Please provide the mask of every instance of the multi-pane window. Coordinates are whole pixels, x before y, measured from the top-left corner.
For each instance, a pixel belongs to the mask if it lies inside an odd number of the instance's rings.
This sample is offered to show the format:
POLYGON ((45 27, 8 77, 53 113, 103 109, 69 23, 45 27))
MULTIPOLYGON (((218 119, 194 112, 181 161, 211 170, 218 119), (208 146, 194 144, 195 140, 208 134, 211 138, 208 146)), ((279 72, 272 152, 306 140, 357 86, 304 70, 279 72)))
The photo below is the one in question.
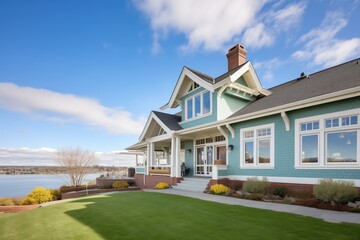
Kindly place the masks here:
POLYGON ((186 119, 189 120, 197 117, 201 117, 203 115, 211 113, 211 94, 208 90, 204 92, 200 93, 191 97, 187 99, 185 104, 186 108, 186 119))
POLYGON ((246 129, 241 129, 241 167, 260 167, 258 168, 265 167, 274 167, 274 161, 273 157, 274 147, 273 133, 274 125, 272 124, 267 125, 246 129))
POLYGON ((359 110, 353 110, 307 118, 312 120, 307 122, 306 119, 302 119, 296 120, 295 125, 297 126, 296 133, 296 161, 295 165, 298 167, 307 166, 330 167, 343 166, 343 167, 360 164, 360 148, 359 137, 360 131, 359 120, 358 122, 360 111, 359 110))

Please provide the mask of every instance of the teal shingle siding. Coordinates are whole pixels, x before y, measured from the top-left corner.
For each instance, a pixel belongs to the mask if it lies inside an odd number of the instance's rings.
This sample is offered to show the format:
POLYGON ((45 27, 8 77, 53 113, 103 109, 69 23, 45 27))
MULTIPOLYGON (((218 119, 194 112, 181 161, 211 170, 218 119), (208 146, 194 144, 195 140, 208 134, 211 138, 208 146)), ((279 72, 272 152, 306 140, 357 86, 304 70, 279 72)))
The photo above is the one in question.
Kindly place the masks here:
POLYGON ((294 169, 295 161, 295 154, 294 150, 295 144, 295 131, 294 129, 295 119, 303 118, 313 116, 358 108, 360 108, 360 97, 357 97, 332 103, 325 104, 289 112, 287 114, 290 120, 290 131, 285 131, 285 126, 280 114, 270 116, 235 124, 232 125, 235 131, 235 136, 234 140, 229 134, 229 144, 234 144, 234 150, 229 152, 229 158, 228 175, 262 176, 295 177, 326 178, 351 179, 360 179, 360 169, 294 169), (275 169, 240 169, 240 129, 243 128, 252 127, 266 124, 273 123, 275 124, 275 169))
POLYGON ((194 173, 194 164, 193 155, 194 157, 193 141, 191 140, 184 142, 185 156, 185 164, 187 168, 190 168, 189 176, 192 176, 194 173), (189 153, 188 149, 192 151, 189 153))

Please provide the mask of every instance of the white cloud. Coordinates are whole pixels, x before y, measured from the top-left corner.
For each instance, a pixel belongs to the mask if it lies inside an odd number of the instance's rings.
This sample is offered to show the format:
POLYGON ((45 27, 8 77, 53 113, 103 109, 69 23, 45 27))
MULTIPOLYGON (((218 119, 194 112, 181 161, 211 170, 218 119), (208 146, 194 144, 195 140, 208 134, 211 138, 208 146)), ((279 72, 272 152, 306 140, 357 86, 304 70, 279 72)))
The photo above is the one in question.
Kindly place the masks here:
POLYGON ((45 148, 36 149, 24 148, 0 148, 0 165, 3 166, 56 166, 55 162, 52 160, 53 156, 57 149, 45 148))
POLYGON ((274 28, 280 31, 286 31, 299 24, 301 20, 307 6, 306 2, 299 2, 297 3, 292 3, 281 9, 273 11, 270 12, 268 18, 269 21, 274 23, 274 28))
POLYGON ((153 45, 152 49, 154 53, 161 51, 161 46, 160 41, 166 38, 170 32, 184 34, 188 42, 180 48, 186 52, 201 49, 208 51, 217 51, 226 49, 227 45, 240 41, 247 47, 251 47, 258 48, 271 45, 282 31, 286 31, 295 25, 299 23, 306 7, 306 3, 303 1, 282 6, 284 2, 278 3, 273 3, 266 12, 261 12, 263 6, 269 2, 268 0, 255 1, 251 0, 224 0, 220 1, 216 0, 183 0, 179 1, 173 0, 133 0, 138 8, 150 18, 150 22, 153 32, 153 45))
POLYGON ((266 26, 262 23, 260 23, 255 26, 247 29, 244 34, 243 39, 244 45, 246 46, 250 46, 256 48, 258 48, 272 45, 275 39, 275 36, 271 34, 267 31, 266 26))
POLYGON ((356 57, 360 54, 360 38, 342 39, 336 38, 337 33, 347 25, 347 20, 342 12, 336 11, 338 12, 328 12, 320 26, 312 30, 299 39, 299 44, 305 43, 304 47, 300 50, 296 51, 292 56, 296 59, 310 61, 311 64, 320 65, 325 67, 329 67, 343 62, 356 57))
POLYGON ((197 0, 199 1, 187 0, 176 1, 174 0, 137 0, 134 1, 139 9, 149 16, 154 37, 153 51, 159 51, 160 45, 159 41, 161 37, 165 37, 171 30, 177 33, 185 34, 188 41, 187 44, 182 46, 183 51, 190 51, 198 48, 202 48, 209 51, 220 50, 224 50, 224 45, 240 35, 249 24, 253 22, 255 16, 260 10, 266 1, 259 1, 245 0, 237 1, 225 0, 221 1, 215 0, 197 0))
POLYGON ((277 58, 273 58, 273 59, 265 61, 255 61, 254 64, 254 68, 258 70, 257 71, 261 72, 262 78, 261 76, 261 80, 263 80, 267 82, 272 82, 274 77, 273 74, 274 70, 281 66, 284 62, 280 60, 277 58))
MULTIPOLYGON (((48 148, 30 149, 32 148, 0 148, 0 166, 57 166, 56 162, 54 160, 54 155, 57 150, 56 149, 48 148)), ((106 166, 111 166, 134 167, 136 164, 136 158, 134 155, 118 154, 124 151, 113 151, 111 152, 97 152, 96 154, 99 160, 99 165, 106 166)), ((142 161, 142 157, 139 155, 139 162, 142 161)))
POLYGON ((117 108, 111 108, 101 105, 97 100, 73 95, 55 92, 44 89, 39 89, 28 87, 24 87, 11 83, 0 83, 0 108, 6 109, 12 111, 21 112, 37 116, 50 121, 75 122, 79 122, 87 125, 101 128, 106 130, 111 133, 118 134, 139 134, 143 127, 145 121, 143 118, 135 119, 131 116, 131 113, 117 108))

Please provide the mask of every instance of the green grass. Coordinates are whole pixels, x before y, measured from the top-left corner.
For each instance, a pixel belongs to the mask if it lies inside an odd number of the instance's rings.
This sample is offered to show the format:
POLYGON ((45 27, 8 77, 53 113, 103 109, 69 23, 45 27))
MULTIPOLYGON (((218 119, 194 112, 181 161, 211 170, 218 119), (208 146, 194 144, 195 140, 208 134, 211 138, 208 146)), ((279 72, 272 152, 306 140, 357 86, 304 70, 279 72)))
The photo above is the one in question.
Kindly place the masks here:
POLYGON ((327 239, 359 239, 360 233, 360 225, 328 223, 321 220, 296 215, 222 204, 178 196, 159 193, 141 192, 129 192, 109 195, 99 195, 77 199, 73 201, 33 210, 17 214, 8 214, 0 219, 0 239, 145 239, 149 240, 154 239, 198 239, 252 239, 327 239))

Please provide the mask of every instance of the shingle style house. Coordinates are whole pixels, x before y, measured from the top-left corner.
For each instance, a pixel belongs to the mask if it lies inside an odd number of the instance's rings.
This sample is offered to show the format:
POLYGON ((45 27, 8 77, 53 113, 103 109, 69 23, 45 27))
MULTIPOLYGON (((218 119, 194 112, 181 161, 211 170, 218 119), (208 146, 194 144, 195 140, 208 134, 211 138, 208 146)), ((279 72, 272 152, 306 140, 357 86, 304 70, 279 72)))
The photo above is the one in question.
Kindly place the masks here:
POLYGON ((159 181, 166 181, 171 184, 176 184, 181 177, 180 166, 183 161, 190 170, 187 176, 207 177, 213 180, 225 178, 232 180, 245 180, 251 176, 267 177, 270 182, 296 184, 315 184, 322 178, 344 179, 353 181, 360 188, 360 58, 309 75, 303 74, 298 78, 267 90, 263 88, 250 61, 246 61, 246 50, 242 45, 236 45, 228 51, 228 72, 215 78, 187 67, 183 68, 168 102, 160 109, 181 108, 180 112, 175 115, 154 111, 150 115, 138 142, 127 150, 143 150, 147 157, 146 165, 136 167, 136 182, 143 187, 151 187, 159 181))

